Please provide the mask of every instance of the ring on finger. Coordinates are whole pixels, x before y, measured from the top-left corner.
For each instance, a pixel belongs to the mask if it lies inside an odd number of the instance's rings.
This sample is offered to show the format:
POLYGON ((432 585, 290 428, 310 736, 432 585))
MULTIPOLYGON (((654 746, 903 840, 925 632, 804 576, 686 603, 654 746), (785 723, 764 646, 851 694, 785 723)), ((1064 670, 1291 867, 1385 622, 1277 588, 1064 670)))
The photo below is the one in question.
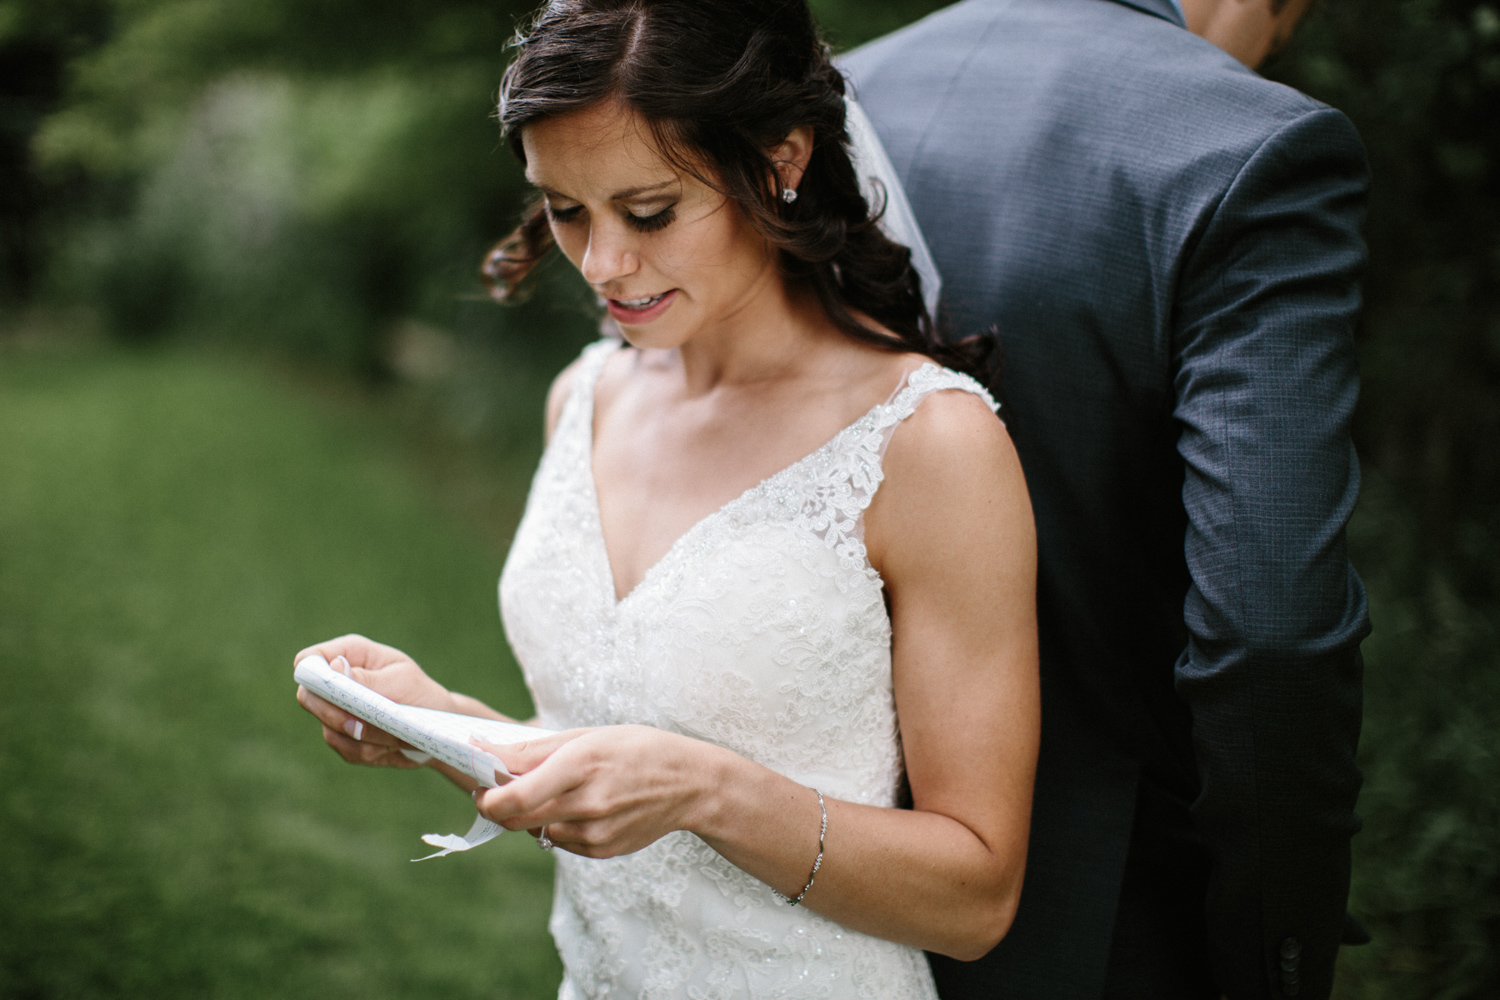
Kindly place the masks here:
POLYGON ((543 851, 550 851, 554 848, 555 844, 547 834, 545 825, 543 825, 540 830, 537 840, 537 844, 543 851))

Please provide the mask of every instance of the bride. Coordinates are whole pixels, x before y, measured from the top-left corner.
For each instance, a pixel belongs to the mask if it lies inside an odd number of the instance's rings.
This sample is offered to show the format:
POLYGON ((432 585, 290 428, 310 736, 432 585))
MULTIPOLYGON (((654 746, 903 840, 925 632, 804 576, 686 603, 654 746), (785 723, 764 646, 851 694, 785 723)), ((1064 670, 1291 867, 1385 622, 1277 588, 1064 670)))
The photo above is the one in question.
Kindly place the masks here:
MULTIPOLYGON (((933 997, 922 948, 964 959, 980 958, 1006 934, 1021 891, 1038 729, 1034 535, 1024 481, 1006 431, 960 350, 936 340, 908 249, 889 240, 864 195, 846 143, 845 91, 802 0, 553 0, 522 35, 502 90, 501 124, 541 198, 485 268, 503 298, 554 243, 598 293, 624 337, 595 344, 557 378, 547 405, 548 444, 500 583, 503 619, 544 725, 563 733, 493 750, 518 778, 489 791, 450 771, 485 816, 559 850, 552 931, 566 968, 560 997, 933 997)), ((492 717, 493 709, 442 687, 401 652, 354 635, 311 646, 360 681, 402 702, 492 717)), ((332 747, 349 762, 410 768, 399 743, 299 689, 332 747)))

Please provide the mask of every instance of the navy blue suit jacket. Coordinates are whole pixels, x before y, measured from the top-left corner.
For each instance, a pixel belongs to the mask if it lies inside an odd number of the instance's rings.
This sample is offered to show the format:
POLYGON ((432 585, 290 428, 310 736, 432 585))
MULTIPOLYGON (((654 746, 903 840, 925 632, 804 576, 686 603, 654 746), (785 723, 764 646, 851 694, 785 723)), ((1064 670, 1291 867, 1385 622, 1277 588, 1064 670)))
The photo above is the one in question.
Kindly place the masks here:
POLYGON ((1327 997, 1344 922, 1359 775, 1354 759, 1361 717, 1359 642, 1368 632, 1365 595, 1346 558, 1343 531, 1359 490, 1348 426, 1358 390, 1352 327, 1358 309, 1367 167, 1360 140, 1345 116, 1293 90, 1267 81, 1184 29, 1169 0, 968 0, 850 54, 843 63, 906 185, 944 278, 944 304, 957 334, 997 326, 1007 365, 997 386, 1031 491, 1038 524, 1043 736, 1025 891, 1012 933, 981 963, 932 960, 944 997, 1327 997))

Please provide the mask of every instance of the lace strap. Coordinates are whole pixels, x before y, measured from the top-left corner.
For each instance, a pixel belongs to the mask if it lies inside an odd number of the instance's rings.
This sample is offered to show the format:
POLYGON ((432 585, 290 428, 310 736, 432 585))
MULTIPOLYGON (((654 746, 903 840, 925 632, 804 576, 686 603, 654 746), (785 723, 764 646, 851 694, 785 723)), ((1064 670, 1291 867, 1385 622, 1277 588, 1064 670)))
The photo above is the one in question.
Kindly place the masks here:
POLYGON ((558 422, 553 430, 548 452, 564 455, 580 452, 586 455, 591 451, 588 441, 593 413, 593 396, 596 384, 606 362, 620 346, 620 340, 604 339, 593 343, 584 348, 577 361, 558 422))
POLYGON ((579 366, 574 375, 571 396, 592 399, 595 386, 607 361, 623 345, 619 339, 606 338, 595 342, 584 348, 579 357, 579 366))
POLYGON ((885 427, 891 427, 911 416, 923 398, 933 392, 949 389, 955 389, 968 392, 977 396, 994 412, 998 413, 1000 406, 986 388, 971 376, 929 362, 909 374, 904 385, 885 408, 884 419, 879 422, 885 427))

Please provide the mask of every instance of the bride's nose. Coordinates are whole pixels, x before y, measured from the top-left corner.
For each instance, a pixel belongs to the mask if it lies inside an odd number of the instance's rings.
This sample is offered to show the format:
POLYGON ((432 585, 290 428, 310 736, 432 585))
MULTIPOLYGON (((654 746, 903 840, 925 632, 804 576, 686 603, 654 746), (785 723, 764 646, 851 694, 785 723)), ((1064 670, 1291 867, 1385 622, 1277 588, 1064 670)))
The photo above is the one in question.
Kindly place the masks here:
POLYGON ((589 241, 580 266, 581 275, 598 291, 609 282, 630 276, 640 268, 640 261, 631 236, 623 226, 592 226, 589 236, 589 241))

